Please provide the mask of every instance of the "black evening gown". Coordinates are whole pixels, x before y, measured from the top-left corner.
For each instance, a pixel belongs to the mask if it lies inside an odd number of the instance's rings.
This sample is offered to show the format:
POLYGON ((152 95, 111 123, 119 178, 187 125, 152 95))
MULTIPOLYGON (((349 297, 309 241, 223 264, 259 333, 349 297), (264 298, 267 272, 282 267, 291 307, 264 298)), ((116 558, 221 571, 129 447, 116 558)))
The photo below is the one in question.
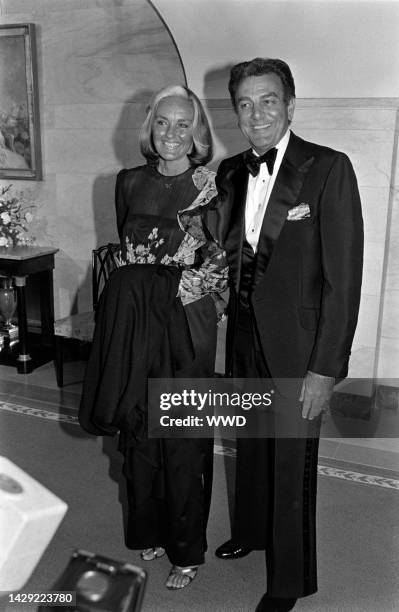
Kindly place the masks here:
MULTIPOLYGON (((135 550, 163 545, 171 562, 180 566, 203 564, 206 547, 206 528, 209 512, 212 482, 213 450, 213 440, 203 439, 148 439, 131 445, 122 443, 124 435, 121 431, 122 447, 125 456, 124 473, 126 478, 128 498, 128 512, 126 536, 126 546, 135 550), (154 456, 160 457, 159 463, 148 459, 154 456)), ((116 188, 116 206, 118 230, 124 256, 130 255, 135 263, 165 264, 175 254, 185 235, 177 221, 177 213, 195 200, 199 191, 192 179, 194 168, 176 176, 164 176, 151 166, 147 165, 119 172, 116 188)), ((185 310, 195 354, 194 360, 176 374, 181 378, 213 377, 216 349, 217 326, 215 304, 209 294, 186 305, 185 310)), ((201 263, 196 261, 193 265, 197 267, 201 263)))

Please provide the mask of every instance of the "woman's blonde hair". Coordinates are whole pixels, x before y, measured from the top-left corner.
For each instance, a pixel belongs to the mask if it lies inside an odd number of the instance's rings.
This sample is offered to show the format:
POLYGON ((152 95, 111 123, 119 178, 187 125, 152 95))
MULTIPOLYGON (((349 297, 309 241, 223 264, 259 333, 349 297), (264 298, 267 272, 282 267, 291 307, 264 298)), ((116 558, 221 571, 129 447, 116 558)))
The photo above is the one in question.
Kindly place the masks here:
POLYGON ((147 108, 147 115, 140 131, 139 137, 140 151, 150 164, 158 161, 159 156, 154 146, 152 136, 152 129, 154 117, 158 106, 161 100, 167 97, 174 96, 181 97, 192 102, 194 111, 193 124, 193 150, 187 155, 192 166, 204 165, 212 159, 213 153, 213 145, 211 133, 208 121, 205 112, 201 103, 197 96, 187 87, 180 85, 169 85, 154 94, 147 108))

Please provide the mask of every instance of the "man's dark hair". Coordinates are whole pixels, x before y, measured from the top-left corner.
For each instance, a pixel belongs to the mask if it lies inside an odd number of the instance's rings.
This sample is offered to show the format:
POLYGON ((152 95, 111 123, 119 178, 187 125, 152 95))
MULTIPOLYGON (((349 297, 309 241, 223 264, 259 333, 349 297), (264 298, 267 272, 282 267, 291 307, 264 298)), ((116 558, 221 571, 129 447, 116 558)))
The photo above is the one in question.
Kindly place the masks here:
POLYGON ((284 100, 287 105, 291 98, 295 98, 295 83, 290 69, 287 63, 280 59, 262 58, 255 58, 249 61, 239 63, 232 67, 228 87, 234 109, 236 109, 236 92, 242 80, 248 77, 256 76, 260 76, 271 73, 276 74, 282 81, 284 92, 284 100))

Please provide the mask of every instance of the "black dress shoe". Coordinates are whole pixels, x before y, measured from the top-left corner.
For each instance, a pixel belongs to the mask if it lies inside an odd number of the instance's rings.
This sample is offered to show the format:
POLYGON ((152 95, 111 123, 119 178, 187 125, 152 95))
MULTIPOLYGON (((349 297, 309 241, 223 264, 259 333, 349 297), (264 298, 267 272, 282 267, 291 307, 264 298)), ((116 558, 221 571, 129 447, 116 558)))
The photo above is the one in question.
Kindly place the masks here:
POLYGON ((291 598, 276 598, 269 596, 265 594, 260 601, 256 607, 255 612, 288 612, 293 609, 296 603, 297 599, 291 598))
POLYGON ((235 559, 247 556, 252 550, 252 549, 240 546, 236 544, 231 540, 229 540, 216 549, 215 554, 218 558, 225 559, 235 559))

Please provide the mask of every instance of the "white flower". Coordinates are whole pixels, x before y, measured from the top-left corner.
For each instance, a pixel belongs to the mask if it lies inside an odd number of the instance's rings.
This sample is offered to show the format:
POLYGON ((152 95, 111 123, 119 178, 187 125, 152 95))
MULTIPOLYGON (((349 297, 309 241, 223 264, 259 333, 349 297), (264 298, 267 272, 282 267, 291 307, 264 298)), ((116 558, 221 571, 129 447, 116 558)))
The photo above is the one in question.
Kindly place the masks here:
POLYGON ((2 220, 4 224, 4 225, 8 225, 11 221, 11 217, 8 212, 4 212, 0 215, 2 220))
POLYGON ((6 238, 2 236, 0 236, 0 246, 7 246, 8 243, 7 238, 6 238))
POLYGON ((4 187, 0 187, 0 234, 2 238, 1 246, 8 245, 31 244, 36 240, 25 234, 28 232, 28 226, 33 220, 32 210, 37 207, 28 200, 28 202, 22 190, 18 195, 11 189, 12 184, 4 187))
POLYGON ((151 240, 156 239, 158 235, 158 228, 156 227, 155 226, 149 235, 148 234, 148 239, 151 240))

